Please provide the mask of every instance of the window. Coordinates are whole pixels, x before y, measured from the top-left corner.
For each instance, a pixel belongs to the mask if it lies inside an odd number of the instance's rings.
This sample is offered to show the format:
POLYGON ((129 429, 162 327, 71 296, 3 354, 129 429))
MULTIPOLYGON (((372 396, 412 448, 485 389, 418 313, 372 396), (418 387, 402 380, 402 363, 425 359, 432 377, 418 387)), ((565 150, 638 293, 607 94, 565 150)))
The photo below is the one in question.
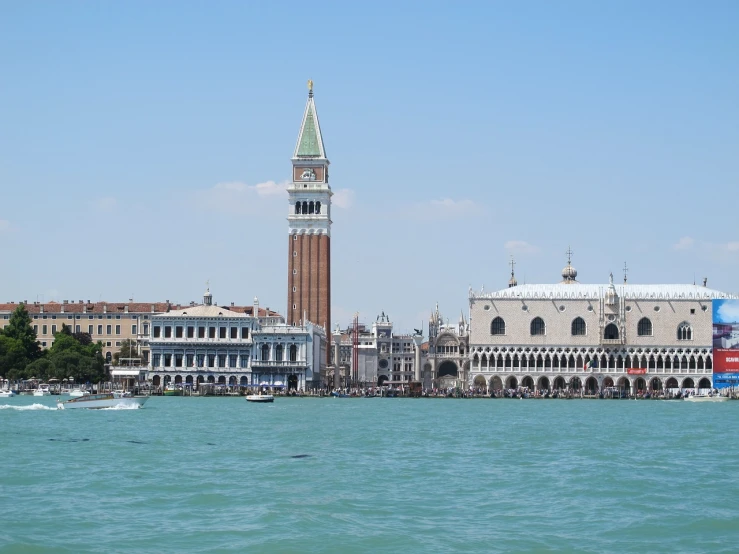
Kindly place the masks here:
POLYGON ((183 326, 176 326, 175 329, 175 334, 176 338, 182 338, 184 329, 183 326))
POLYGON ((678 326, 677 333, 677 340, 693 340, 692 326, 687 322, 683 322, 678 326))
POLYGON ((695 314, 695 309, 693 308, 690 309, 690 314, 693 315, 695 314))
POLYGON ((192 326, 188 326, 187 329, 187 338, 194 338, 194 329, 196 329, 192 326))
POLYGON ((159 367, 161 359, 161 355, 159 354, 153 354, 152 357, 152 366, 155 367, 159 367))
POLYGON ((121 346, 121 342, 120 341, 116 341, 115 345, 116 347, 120 347, 121 346))
POLYGON ((112 325, 107 325, 106 328, 106 334, 108 335, 112 334, 112 325))
POLYGON ((214 339, 216 336, 216 328, 214 327, 209 327, 209 338, 214 339))
POLYGON ((116 325, 115 328, 115 333, 116 335, 120 335, 121 333, 121 325, 116 325))
POLYGON ((201 326, 199 327, 198 328, 198 338, 205 338, 205 327, 201 326))
POLYGON ((34 331, 35 334, 38 335, 38 325, 34 325, 33 327, 34 331))
POLYGON ((144 335, 148 335, 149 333, 149 326, 148 324, 144 324, 143 327, 143 333, 144 335))
POLYGON ((506 331, 506 327, 505 322, 502 317, 495 317, 491 323, 491 335, 505 335, 506 331))
POLYGON ((170 326, 165 326, 164 329, 164 338, 171 338, 172 336, 172 327, 170 326))
POLYGON ((215 367, 215 355, 213 354, 208 354, 208 367, 215 367))
POLYGON ((159 338, 161 335, 161 327, 159 326, 154 326, 153 329, 153 334, 154 338, 159 338))
POLYGON ((283 361, 283 345, 279 344, 275 346, 275 360, 278 361, 283 361))
POLYGON ((137 333, 137 324, 136 326, 135 324, 131 326, 131 333, 132 335, 136 335, 137 333))
POLYGON ((46 335, 47 333, 47 329, 48 329, 47 325, 43 325, 42 328, 42 334, 46 335))
POLYGON ((233 339, 238 339, 238 328, 236 327, 230 327, 230 338, 233 339))
POLYGON ((46 347, 47 346, 47 342, 45 341, 43 341, 42 344, 43 347, 46 347))
POLYGON ((230 354, 229 357, 229 367, 234 368, 238 367, 237 366, 237 355, 235 354, 230 354))
POLYGON ((653 332, 652 323, 650 319, 644 316, 638 323, 638 328, 637 330, 638 336, 651 336, 653 332))
POLYGON ((545 335, 546 330, 544 321, 541 317, 536 317, 531 321, 530 330, 531 335, 545 335))
POLYGON ((183 363, 183 355, 181 354, 176 354, 175 357, 175 367, 182 367, 183 363))
POLYGON ((189 367, 193 367, 194 359, 194 355, 192 354, 187 354, 186 357, 186 366, 189 367))
POLYGON ((220 339, 224 339, 227 338, 227 328, 225 327, 219 327, 219 337, 220 339))
POLYGON ((586 324, 583 318, 577 317, 572 321, 571 328, 571 334, 574 336, 582 336, 586 335, 586 324))
POLYGON ((103 327, 102 325, 98 325, 97 329, 97 333, 98 335, 102 335, 103 333, 103 327))
POLYGON ((165 367, 171 367, 172 365, 172 354, 165 354, 164 356, 165 360, 165 364, 164 362, 165 367))
POLYGON ((289 359, 292 363, 293 362, 297 361, 297 346, 295 345, 291 345, 289 351, 289 359))
POLYGON ((88 334, 93 335, 94 325, 88 325, 88 334))
POLYGON ((269 345, 266 344, 262 346, 262 361, 269 361, 270 349, 269 345))
POLYGON ((218 357, 218 367, 222 368, 225 367, 226 363, 226 355, 224 354, 219 354, 218 357))
POLYGON ((613 323, 609 323, 606 327, 604 331, 604 339, 609 340, 615 340, 619 339, 619 334, 618 327, 613 323))
POLYGON ((80 333, 81 331, 81 327, 80 325, 76 325, 75 327, 75 331, 76 333, 80 333))
POLYGON ((247 327, 242 327, 242 339, 247 339, 249 336, 249 328, 247 327))
POLYGON ((197 357, 197 363, 198 367, 204 367, 205 363, 205 355, 203 354, 198 354, 197 357))
POLYGON ((52 334, 56 334, 57 330, 57 324, 56 326, 55 324, 51 326, 52 332, 52 334))

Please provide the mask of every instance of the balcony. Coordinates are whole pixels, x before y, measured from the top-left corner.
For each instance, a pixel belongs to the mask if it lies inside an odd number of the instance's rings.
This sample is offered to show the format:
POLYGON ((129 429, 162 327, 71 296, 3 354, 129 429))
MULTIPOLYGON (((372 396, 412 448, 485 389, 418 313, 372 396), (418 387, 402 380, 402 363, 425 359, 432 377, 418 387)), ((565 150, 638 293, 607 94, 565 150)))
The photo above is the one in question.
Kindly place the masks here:
POLYGON ((258 360, 252 360, 251 364, 253 368, 305 368, 308 366, 308 362, 299 360, 297 361, 289 361, 285 360, 281 361, 267 360, 268 361, 258 360))

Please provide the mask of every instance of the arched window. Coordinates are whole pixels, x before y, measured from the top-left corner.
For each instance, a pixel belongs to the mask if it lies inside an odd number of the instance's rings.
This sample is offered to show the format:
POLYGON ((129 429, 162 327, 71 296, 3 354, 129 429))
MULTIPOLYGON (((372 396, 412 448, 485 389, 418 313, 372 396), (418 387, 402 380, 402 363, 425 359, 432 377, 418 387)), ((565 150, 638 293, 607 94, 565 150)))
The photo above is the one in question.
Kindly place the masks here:
POLYGON ((275 361, 283 361, 283 346, 282 344, 278 344, 275 348, 275 361))
POLYGON ((264 344, 261 348, 262 357, 261 355, 262 362, 263 361, 267 361, 269 360, 270 352, 270 348, 268 344, 264 344))
POLYGON ((314 214, 314 202, 312 201, 310 201, 308 211, 309 214, 314 214))
POLYGON ((293 345, 290 346, 289 354, 290 358, 290 361, 293 362, 297 361, 297 346, 293 344, 293 345))
POLYGON ((615 340, 619 338, 619 334, 618 327, 613 323, 609 323, 606 327, 604 331, 604 339, 611 340, 615 340))
POLYGON ((301 202, 299 201, 297 201, 295 205, 295 214, 301 214, 301 202))
POLYGON ((316 214, 320 214, 321 212, 321 202, 319 201, 317 201, 315 205, 315 212, 316 214))
POLYGON ((652 328, 652 323, 650 319, 646 317, 644 317, 638 321, 638 336, 651 336, 653 331, 652 328))
POLYGON ((586 326, 585 322, 582 317, 577 317, 572 321, 571 328, 571 334, 574 336, 582 336, 586 335, 586 326))
POLYGON ((308 205, 307 201, 303 201, 302 206, 302 214, 308 214, 308 205))
POLYGON ((546 328, 543 318, 537 317, 531 321, 530 330, 531 335, 545 335, 546 328))
POLYGON ((682 322, 677 329, 677 340, 692 340, 693 338, 692 326, 687 322, 682 322))
POLYGON ((495 317, 491 323, 491 335, 505 335, 506 331, 506 327, 505 322, 501 317, 495 317))

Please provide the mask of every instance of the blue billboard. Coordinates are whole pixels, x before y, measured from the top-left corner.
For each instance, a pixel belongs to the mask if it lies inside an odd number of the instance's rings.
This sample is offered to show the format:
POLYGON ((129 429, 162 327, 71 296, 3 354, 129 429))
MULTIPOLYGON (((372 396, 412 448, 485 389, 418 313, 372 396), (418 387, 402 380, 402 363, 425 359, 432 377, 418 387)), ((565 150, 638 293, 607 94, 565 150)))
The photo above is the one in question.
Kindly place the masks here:
POLYGON ((713 383, 715 388, 722 388, 739 387, 739 300, 729 299, 714 299, 712 307, 713 311, 713 383))

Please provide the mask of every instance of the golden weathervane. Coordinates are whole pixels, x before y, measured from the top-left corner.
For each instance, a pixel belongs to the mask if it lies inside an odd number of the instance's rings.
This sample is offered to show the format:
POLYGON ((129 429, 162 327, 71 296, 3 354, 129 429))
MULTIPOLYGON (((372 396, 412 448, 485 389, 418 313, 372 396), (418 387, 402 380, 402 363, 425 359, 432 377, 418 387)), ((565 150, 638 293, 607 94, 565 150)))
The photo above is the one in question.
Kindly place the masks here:
POLYGON ((311 93, 313 90, 313 81, 309 79, 307 83, 308 88, 311 93))

